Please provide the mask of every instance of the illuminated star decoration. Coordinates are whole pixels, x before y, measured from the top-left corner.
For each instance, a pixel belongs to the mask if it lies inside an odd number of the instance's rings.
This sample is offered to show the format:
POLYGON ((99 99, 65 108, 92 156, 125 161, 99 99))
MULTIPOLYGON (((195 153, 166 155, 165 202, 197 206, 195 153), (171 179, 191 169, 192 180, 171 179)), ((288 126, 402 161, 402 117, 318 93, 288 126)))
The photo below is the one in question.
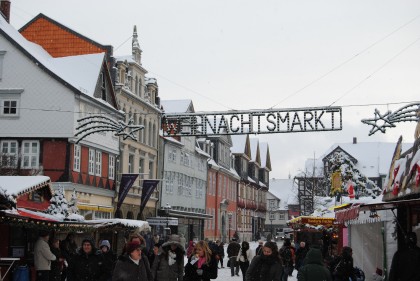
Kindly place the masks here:
POLYGON ((92 115, 92 116, 81 118, 77 120, 79 125, 76 129, 76 134, 74 135, 79 137, 76 143, 78 143, 86 137, 92 134, 100 132, 104 132, 108 131, 115 132, 115 136, 123 136, 123 139, 131 138, 133 140, 138 141, 134 134, 136 132, 145 128, 143 125, 134 125, 134 121, 130 118, 128 124, 121 120, 117 121, 105 116, 97 115, 92 115), (128 129, 128 131, 125 130, 128 129))
POLYGON ((399 109, 393 113, 389 111, 382 115, 377 108, 375 111, 375 117, 370 119, 362 119, 361 122, 368 125, 373 126, 369 133, 369 137, 378 131, 380 131, 385 134, 386 128, 397 127, 394 123, 410 121, 415 121, 415 122, 419 121, 417 116, 417 112, 419 109, 420 103, 414 103, 403 107, 399 109), (383 122, 379 124, 378 122, 383 122))

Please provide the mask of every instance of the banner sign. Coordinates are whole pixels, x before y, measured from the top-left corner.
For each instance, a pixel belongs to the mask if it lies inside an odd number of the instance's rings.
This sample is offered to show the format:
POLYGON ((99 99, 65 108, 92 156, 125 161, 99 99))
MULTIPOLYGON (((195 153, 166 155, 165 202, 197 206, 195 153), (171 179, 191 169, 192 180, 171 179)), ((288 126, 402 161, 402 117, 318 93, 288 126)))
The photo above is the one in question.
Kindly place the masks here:
POLYGON ((146 221, 150 224, 148 225, 164 226, 168 225, 169 226, 178 226, 178 218, 166 217, 168 218, 162 217, 154 217, 152 218, 147 218, 146 221))
POLYGON ((138 176, 138 174, 122 174, 119 191, 118 197, 117 208, 115 209, 119 210, 128 192, 134 183, 138 176))
POLYGON ((143 184, 142 191, 140 209, 140 215, 141 215, 144 209, 154 190, 157 186, 160 180, 143 180, 143 184))
POLYGON ((325 131, 333 131, 342 130, 342 111, 341 107, 315 107, 311 108, 275 109, 244 111, 212 112, 200 113, 164 114, 162 120, 163 136, 196 136, 219 135, 257 134, 280 133, 302 132, 325 131))

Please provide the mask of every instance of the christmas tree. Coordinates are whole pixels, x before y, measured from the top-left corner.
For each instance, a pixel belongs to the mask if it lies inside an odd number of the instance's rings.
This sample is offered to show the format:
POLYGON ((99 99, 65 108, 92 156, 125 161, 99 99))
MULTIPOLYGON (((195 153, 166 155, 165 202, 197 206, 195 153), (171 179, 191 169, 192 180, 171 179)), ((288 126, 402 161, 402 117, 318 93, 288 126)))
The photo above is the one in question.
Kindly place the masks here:
POLYGON ((77 201, 77 197, 75 189, 73 189, 72 195, 70 200, 68 204, 68 211, 69 215, 74 214, 78 214, 77 201))
MULTIPOLYGON (((379 195, 381 191, 379 187, 371 180, 364 175, 360 171, 346 154, 342 152, 336 152, 328 160, 327 164, 329 168, 328 179, 327 181, 331 186, 332 178, 338 174, 341 175, 341 192, 348 193, 352 192, 356 197, 371 196, 374 198, 379 195)), ((333 191, 338 189, 330 188, 333 191)), ((332 193, 330 195, 338 195, 332 193)))
POLYGON ((46 211, 45 212, 49 214, 65 218, 66 217, 68 216, 68 210, 69 206, 64 194, 64 189, 60 184, 58 188, 55 192, 53 196, 50 200, 50 205, 46 211))

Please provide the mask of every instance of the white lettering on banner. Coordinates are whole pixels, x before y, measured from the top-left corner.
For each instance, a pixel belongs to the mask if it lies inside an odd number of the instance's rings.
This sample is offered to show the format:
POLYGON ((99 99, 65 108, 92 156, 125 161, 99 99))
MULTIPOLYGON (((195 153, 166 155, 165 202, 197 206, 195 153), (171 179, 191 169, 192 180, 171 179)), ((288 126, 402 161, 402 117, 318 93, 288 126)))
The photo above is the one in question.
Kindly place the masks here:
POLYGON ((178 218, 149 218, 145 220, 150 224, 148 225, 155 225, 164 226, 168 225, 173 226, 178 226, 178 218))
POLYGON ((165 136, 194 136, 217 135, 254 134, 282 133, 324 131, 335 131, 342 130, 342 112, 341 107, 324 107, 320 108, 282 109, 278 110, 274 109, 255 111, 235 111, 219 112, 197 113, 173 114, 164 114, 162 120, 162 127, 165 136))

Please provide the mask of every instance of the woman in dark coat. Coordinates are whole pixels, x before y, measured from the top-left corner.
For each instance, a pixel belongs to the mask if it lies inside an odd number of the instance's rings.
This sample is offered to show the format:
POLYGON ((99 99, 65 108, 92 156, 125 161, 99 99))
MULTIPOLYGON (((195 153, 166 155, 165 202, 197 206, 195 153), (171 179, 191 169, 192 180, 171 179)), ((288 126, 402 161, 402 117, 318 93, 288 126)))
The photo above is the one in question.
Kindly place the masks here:
POLYGON ((90 281, 100 281, 105 280, 104 275, 105 271, 103 265, 103 259, 102 255, 98 254, 91 239, 83 239, 82 246, 75 256, 71 260, 69 264, 67 279, 69 281, 79 281, 83 280, 90 281))
POLYGON ((217 255, 219 256, 219 261, 221 265, 221 268, 224 268, 223 264, 223 260, 225 256, 224 243, 219 240, 217 240, 216 243, 218 247, 217 255))
POLYGON ((103 256, 104 262, 105 277, 105 281, 111 281, 113 272, 116 261, 116 254, 112 251, 110 243, 108 240, 102 240, 99 247, 100 249, 99 253, 103 256))
POLYGON ((338 259, 334 264, 333 275, 333 280, 336 281, 348 281, 350 277, 352 281, 356 281, 356 277, 354 273, 354 270, 352 254, 352 250, 351 248, 346 246, 347 247, 343 247, 341 256, 338 259))
POLYGON ((264 244, 263 251, 263 255, 258 255, 253 258, 251 263, 246 273, 246 281, 281 281, 282 270, 281 258, 280 260, 277 244, 274 242, 269 241, 264 244))
POLYGON ((155 281, 182 281, 184 273, 184 253, 185 255, 184 247, 182 246, 180 237, 177 235, 171 235, 168 241, 163 244, 161 248, 161 252, 154 260, 152 267, 152 274, 155 281))
POLYGON ((51 262, 51 268, 49 276, 49 280, 52 281, 61 281, 61 276, 63 265, 63 260, 62 255, 60 249, 60 241, 57 237, 51 241, 50 245, 50 249, 52 253, 56 256, 56 260, 52 261, 51 262))
POLYGON ((321 250, 313 248, 309 250, 306 256, 305 264, 300 267, 297 277, 298 281, 332 281, 330 271, 326 268, 324 264, 321 250))
POLYGON ((142 255, 142 245, 137 242, 130 242, 126 244, 125 249, 126 253, 124 255, 120 256, 116 264, 112 277, 112 281, 153 281, 153 279, 149 265, 149 263, 145 255, 142 255))
POLYGON ((218 271, 217 266, 217 261, 214 254, 211 251, 206 241, 199 241, 196 245, 196 250, 195 254, 192 254, 185 266, 185 270, 184 281, 208 281, 211 279, 216 279, 218 271))

